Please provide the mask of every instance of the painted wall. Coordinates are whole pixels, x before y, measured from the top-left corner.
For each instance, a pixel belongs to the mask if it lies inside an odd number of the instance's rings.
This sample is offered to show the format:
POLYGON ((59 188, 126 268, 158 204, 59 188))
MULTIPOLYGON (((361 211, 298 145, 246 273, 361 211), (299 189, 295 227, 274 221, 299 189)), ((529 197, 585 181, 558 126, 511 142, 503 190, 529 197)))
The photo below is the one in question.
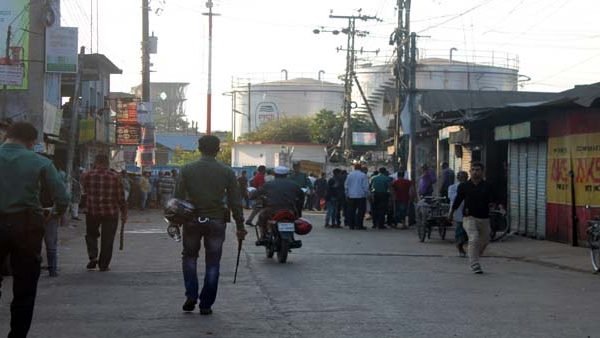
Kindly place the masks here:
POLYGON ((321 163, 325 163, 325 153, 324 149, 325 145, 301 144, 281 144, 277 143, 271 144, 249 143, 236 143, 232 148, 232 167, 254 166, 263 165, 270 168, 280 165, 289 165, 289 163, 285 163, 285 156, 280 157, 280 152, 287 154, 288 149, 291 153, 293 147, 292 160, 295 161, 306 160, 321 163))
POLYGON ((561 242, 571 243, 573 239, 572 233, 573 229, 570 169, 574 171, 576 213, 579 219, 579 224, 577 229, 579 244, 586 239, 587 221, 592 217, 600 215, 600 125, 598 121, 600 114, 600 109, 580 109, 556 114, 549 122, 547 185, 548 196, 547 205, 547 225, 546 234, 548 239, 561 242))

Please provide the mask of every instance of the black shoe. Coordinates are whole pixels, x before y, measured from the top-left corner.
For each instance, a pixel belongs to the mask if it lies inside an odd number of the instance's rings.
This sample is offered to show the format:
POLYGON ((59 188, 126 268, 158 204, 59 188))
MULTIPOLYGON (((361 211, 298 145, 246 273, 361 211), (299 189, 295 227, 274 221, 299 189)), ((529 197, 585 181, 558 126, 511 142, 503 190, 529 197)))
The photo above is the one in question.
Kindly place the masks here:
POLYGON ((252 227, 255 225, 251 222, 247 221, 246 223, 245 221, 245 225, 252 227))
POLYGON ((268 244, 268 240, 266 238, 262 238, 258 240, 257 240, 255 244, 257 245, 255 246, 264 246, 268 244))
POLYGON ((209 309, 204 309, 200 308, 200 315, 211 315, 213 313, 212 309, 208 308, 209 309))
POLYGON ((96 268, 98 261, 95 259, 91 259, 93 260, 90 260, 86 267, 88 270, 92 270, 96 268))
POLYGON ((182 310, 186 312, 190 312, 194 310, 197 303, 195 299, 187 299, 183 305, 182 308, 182 310))

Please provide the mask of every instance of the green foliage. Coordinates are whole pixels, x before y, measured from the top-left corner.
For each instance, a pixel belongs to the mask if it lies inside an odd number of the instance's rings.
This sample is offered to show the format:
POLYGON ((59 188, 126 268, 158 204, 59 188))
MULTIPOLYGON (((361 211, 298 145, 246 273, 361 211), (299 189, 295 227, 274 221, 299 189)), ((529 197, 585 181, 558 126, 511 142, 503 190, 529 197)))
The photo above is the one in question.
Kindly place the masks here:
POLYGON ((337 142, 342 130, 342 120, 340 115, 326 109, 322 109, 311 121, 310 125, 311 129, 311 138, 312 142, 330 145, 335 145, 337 142))
POLYGON ((311 142, 311 118, 295 117, 286 117, 264 123, 256 131, 243 135, 241 139, 244 141, 260 141, 283 142, 311 142))
MULTIPOLYGON (((182 166, 186 164, 198 160, 202 154, 198 150, 192 151, 186 151, 180 148, 176 148, 173 160, 170 164, 175 165, 182 166)), ((221 150, 216 157, 218 161, 222 162, 228 165, 231 165, 231 157, 232 151, 231 147, 233 139, 232 134, 229 132, 227 135, 226 141, 221 142, 221 150)))

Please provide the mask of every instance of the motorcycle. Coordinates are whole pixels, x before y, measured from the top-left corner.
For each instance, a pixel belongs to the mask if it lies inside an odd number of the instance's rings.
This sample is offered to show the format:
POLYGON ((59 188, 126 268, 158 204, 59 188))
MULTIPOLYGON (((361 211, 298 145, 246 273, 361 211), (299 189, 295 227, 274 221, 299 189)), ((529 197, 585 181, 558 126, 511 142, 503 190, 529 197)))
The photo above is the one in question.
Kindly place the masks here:
POLYGON ((268 219, 265 231, 265 236, 256 242, 256 246, 265 246, 266 258, 272 258, 276 252, 278 263, 286 263, 290 249, 296 249, 302 247, 302 241, 294 239, 294 234, 303 235, 308 234, 312 228, 312 224, 305 219, 296 217, 295 213, 290 210, 278 210, 268 219))

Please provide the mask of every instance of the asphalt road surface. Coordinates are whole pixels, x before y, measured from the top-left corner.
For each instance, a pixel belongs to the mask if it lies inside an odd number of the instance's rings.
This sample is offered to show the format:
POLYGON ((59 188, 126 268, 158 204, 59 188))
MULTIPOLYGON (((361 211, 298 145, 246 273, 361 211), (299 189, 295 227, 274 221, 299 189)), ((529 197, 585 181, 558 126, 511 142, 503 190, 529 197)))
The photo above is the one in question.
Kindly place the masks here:
MULTIPOLYGON (((475 275, 470 272, 466 259, 458 257, 450 240, 441 241, 434 232, 431 242, 419 243, 414 230, 380 230, 352 231, 345 229, 326 229, 322 226, 323 214, 306 213, 315 226, 310 234, 302 237, 304 246, 291 252, 286 265, 265 257, 264 248, 254 246, 255 236, 252 227, 244 244, 237 283, 233 284, 236 250, 234 227, 229 225, 221 267, 219 294, 211 316, 182 312, 181 307, 185 299, 180 262, 181 245, 167 237, 160 214, 156 211, 143 214, 133 212, 126 232, 125 251, 119 251, 117 242, 110 272, 87 271, 83 223, 75 229, 61 228, 60 269, 58 278, 49 278, 44 271, 39 283, 37 303, 30 337, 320 337, 600 337, 598 301, 600 297, 600 277, 497 256, 482 258, 484 275, 475 275)), ((5 335, 9 324, 10 278, 3 285, 3 297, 0 301, 0 336, 5 335)))

